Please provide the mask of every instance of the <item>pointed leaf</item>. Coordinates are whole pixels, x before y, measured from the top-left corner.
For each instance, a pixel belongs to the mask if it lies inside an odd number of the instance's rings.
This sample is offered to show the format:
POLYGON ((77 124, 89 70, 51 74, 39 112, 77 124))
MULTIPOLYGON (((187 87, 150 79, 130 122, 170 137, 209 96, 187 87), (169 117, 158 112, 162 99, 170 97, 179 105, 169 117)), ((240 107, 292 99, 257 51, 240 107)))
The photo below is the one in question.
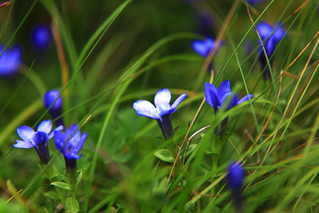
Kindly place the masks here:
POLYGON ((162 149, 157 151, 154 154, 156 157, 165 162, 172 163, 174 162, 174 159, 169 151, 170 150, 164 149, 162 149))

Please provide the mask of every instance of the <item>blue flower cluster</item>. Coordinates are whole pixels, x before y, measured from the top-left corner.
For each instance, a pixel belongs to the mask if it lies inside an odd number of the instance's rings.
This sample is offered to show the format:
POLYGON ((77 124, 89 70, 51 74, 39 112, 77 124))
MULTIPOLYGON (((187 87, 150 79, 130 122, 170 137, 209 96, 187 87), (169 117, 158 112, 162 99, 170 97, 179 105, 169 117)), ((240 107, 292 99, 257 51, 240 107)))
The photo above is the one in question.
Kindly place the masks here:
POLYGON ((41 122, 38 127, 36 132, 31 127, 27 126, 21 126, 17 128, 17 133, 21 140, 16 140, 16 144, 13 144, 13 147, 26 149, 31 148, 35 148, 39 156, 42 163, 46 164, 50 161, 50 157, 49 152, 47 145, 47 141, 53 137, 55 142, 56 147, 63 155, 65 159, 66 169, 68 173, 76 173, 76 160, 81 158, 82 154, 78 155, 79 151, 81 150, 87 137, 87 133, 83 133, 82 137, 77 124, 70 125, 66 130, 64 135, 62 131, 64 128, 62 117, 58 118, 61 115, 63 103, 62 99, 58 90, 53 90, 45 93, 43 97, 44 104, 45 108, 49 109, 49 112, 53 119, 59 118, 54 122, 58 127, 51 132, 52 128, 52 124, 50 120, 46 120, 41 122))

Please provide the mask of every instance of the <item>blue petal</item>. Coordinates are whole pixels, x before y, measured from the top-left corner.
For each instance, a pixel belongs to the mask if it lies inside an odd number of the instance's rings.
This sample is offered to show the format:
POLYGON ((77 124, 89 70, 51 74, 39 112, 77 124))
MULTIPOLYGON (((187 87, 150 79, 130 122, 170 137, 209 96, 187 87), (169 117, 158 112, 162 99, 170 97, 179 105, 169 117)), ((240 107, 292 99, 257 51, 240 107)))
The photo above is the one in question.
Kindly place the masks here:
POLYGON ((65 142, 65 137, 62 131, 55 131, 54 134, 54 139, 56 147, 60 152, 63 147, 65 142))
POLYGON ((139 115, 154 119, 159 119, 155 112, 155 108, 153 104, 148 101, 144 100, 139 100, 135 102, 134 101, 133 107, 138 115, 139 115))
POLYGON ((66 129, 65 134, 65 139, 69 141, 66 142, 73 144, 77 144, 80 140, 80 136, 81 138, 80 132, 78 128, 78 125, 76 124, 72 124, 74 125, 71 125, 66 129))
POLYGON ((188 93, 184 93, 178 97, 171 106, 171 108, 175 108, 186 98, 187 94, 188 93))
POLYGON ((238 101, 238 105, 239 104, 245 101, 249 100, 249 96, 251 100, 252 99, 254 95, 250 94, 245 96, 240 100, 238 101))
POLYGON ((231 93, 231 89, 229 80, 225 80, 225 81, 221 83, 219 87, 217 92, 219 100, 222 100, 225 94, 230 93, 231 93))
POLYGON ((57 131, 61 131, 65 128, 61 125, 59 126, 52 131, 49 135, 49 139, 50 139, 54 136, 54 132, 57 131))
POLYGON ((25 141, 28 141, 28 139, 32 138, 33 134, 35 133, 33 129, 31 127, 27 126, 21 126, 17 128, 17 133, 20 138, 25 141))
POLYGON ((44 120, 46 121, 42 121, 39 125, 37 129, 37 131, 45 132, 45 133, 49 134, 52 128, 52 124, 50 120, 44 120))
POLYGON ((227 109, 227 110, 230 109, 238 104, 238 94, 235 94, 231 99, 228 104, 227 109))
POLYGON ((275 31, 273 35, 272 36, 276 43, 277 43, 283 38, 285 34, 285 29, 284 31, 283 27, 279 27, 281 24, 282 23, 278 23, 274 30, 275 31))
POLYGON ((206 82, 204 87, 205 95, 206 102, 212 106, 214 110, 217 110, 218 107, 220 107, 221 103, 219 99, 218 100, 217 90, 215 86, 207 82, 206 82))
POLYGON ((31 32, 31 42, 34 47, 39 50, 43 50, 47 49, 50 45, 51 44, 52 36, 51 32, 50 27, 44 24, 39 24, 33 28, 31 32))
POLYGON ((19 70, 21 63, 23 51, 21 47, 17 45, 16 45, 10 49, 11 48, 7 48, 3 51, 4 47, 3 45, 0 45, 0 52, 4 52, 2 54, 0 58, 0 77, 10 77, 16 74, 19 70))
POLYGON ((206 37, 205 40, 193 40, 193 42, 191 44, 193 50, 200 55, 205 58, 206 58, 211 50, 211 49, 215 48, 215 39, 211 37, 206 37))
POLYGON ((86 141, 87 137, 87 133, 85 131, 82 135, 82 136, 78 145, 75 149, 75 153, 77 153, 81 150, 83 146, 85 141, 86 141))
POLYGON ((266 22, 263 22, 259 23, 256 27, 258 32, 260 36, 263 41, 267 39, 271 34, 273 32, 273 28, 268 24, 266 22))
POLYGON ((26 149, 31 148, 35 146, 34 144, 28 141, 16 140, 16 144, 13 144, 13 147, 17 148, 21 148, 26 149))
POLYGON ((160 89, 156 94, 154 98, 154 102, 156 107, 161 106, 169 106, 169 105, 171 98, 171 93, 168 89, 164 88, 162 89, 160 89))
POLYGON ((67 156, 64 156, 68 159, 77 159, 77 160, 81 158, 82 156, 82 154, 78 155, 75 153, 71 152, 65 155, 67 156))

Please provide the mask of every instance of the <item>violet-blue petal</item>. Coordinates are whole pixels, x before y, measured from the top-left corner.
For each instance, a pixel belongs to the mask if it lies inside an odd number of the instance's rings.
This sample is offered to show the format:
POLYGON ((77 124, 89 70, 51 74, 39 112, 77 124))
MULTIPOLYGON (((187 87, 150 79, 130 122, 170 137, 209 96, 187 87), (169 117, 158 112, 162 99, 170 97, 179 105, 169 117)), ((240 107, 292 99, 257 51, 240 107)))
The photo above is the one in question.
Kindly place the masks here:
POLYGON ((31 42, 34 47, 39 50, 45 50, 50 46, 52 38, 51 30, 49 26, 45 24, 38 24, 32 29, 31 34, 31 42))
POLYGON ((222 99, 225 94, 230 93, 231 93, 231 89, 229 80, 226 80, 222 82, 219 87, 217 91, 218 96, 220 100, 222 99))
POLYGON ((78 144, 76 149, 76 153, 77 153, 81 150, 83 146, 85 141, 86 141, 87 137, 87 133, 85 131, 82 135, 80 140, 78 144))
POLYGON ((175 108, 186 98, 187 94, 188 93, 184 93, 178 97, 171 106, 171 108, 175 108))
POLYGON ((52 124, 50 120, 45 120, 41 122, 38 126, 37 131, 41 131, 46 133, 49 134, 52 129, 52 124))
POLYGON ((239 94, 234 94, 234 95, 228 103, 227 108, 227 110, 230 109, 238 104, 238 98, 239 100, 238 95, 239 94))
POLYGON ((33 134, 32 141, 37 145, 41 144, 46 143, 48 139, 48 135, 44 132, 40 132, 42 131, 38 132, 37 132, 33 134))
POLYGON ((63 147, 65 142, 65 137, 62 131, 55 131, 54 134, 54 139, 56 147, 60 152, 63 147))
POLYGON ((28 139, 32 138, 33 134, 34 134, 34 130, 31 127, 27 126, 21 126, 17 128, 17 133, 20 138, 25 141, 28 141, 28 139))
POLYGON ((215 48, 215 39, 211 37, 207 37, 203 40, 193 40, 193 42, 191 44, 193 50, 201 56, 206 58, 211 50, 211 49, 215 48))
POLYGON ((22 59, 23 50, 22 49, 20 46, 16 45, 11 48, 7 47, 4 51, 4 45, 1 44, 0 47, 0 53, 2 53, 2 55, 0 57, 0 77, 10 77, 14 75, 19 71, 22 59))
POLYGON ((57 131, 61 131, 65 128, 61 125, 56 128, 48 135, 49 139, 50 139, 54 136, 54 132, 57 131))
POLYGON ((275 42, 278 43, 284 36, 286 31, 285 31, 283 27, 280 27, 279 28, 280 24, 279 22, 277 26, 276 26, 274 30, 275 30, 275 31, 272 36, 275 42))
POLYGON ((156 107, 161 106, 169 106, 169 105, 171 98, 171 93, 168 89, 164 88, 162 89, 160 89, 156 94, 154 98, 154 103, 156 107))
POLYGON ((262 40, 264 40, 268 38, 271 34, 273 32, 273 28, 268 24, 265 22, 260 22, 256 27, 259 34, 262 40))
POLYGON ((13 144, 13 147, 17 148, 21 148, 25 149, 32 148, 36 145, 28 141, 16 140, 15 139, 16 144, 13 144))
POLYGON ((250 94, 245 96, 237 102, 239 103, 237 104, 243 103, 241 102, 248 101, 250 96, 250 100, 251 99, 255 96, 251 94, 250 94))
POLYGON ((67 141, 68 139, 68 143, 75 144, 77 144, 79 142, 81 135, 77 124, 72 124, 74 125, 71 125, 67 128, 65 132, 65 137, 67 141))
POLYGON ((217 109, 221 104, 221 103, 217 94, 217 90, 215 86, 211 84, 206 82, 204 88, 204 90, 206 102, 212 106, 214 110, 218 110, 217 109))
POLYGON ((133 107, 138 115, 139 115, 150 118, 155 119, 159 119, 155 113, 155 106, 151 103, 149 101, 143 100, 139 100, 135 102, 134 101, 133 107))

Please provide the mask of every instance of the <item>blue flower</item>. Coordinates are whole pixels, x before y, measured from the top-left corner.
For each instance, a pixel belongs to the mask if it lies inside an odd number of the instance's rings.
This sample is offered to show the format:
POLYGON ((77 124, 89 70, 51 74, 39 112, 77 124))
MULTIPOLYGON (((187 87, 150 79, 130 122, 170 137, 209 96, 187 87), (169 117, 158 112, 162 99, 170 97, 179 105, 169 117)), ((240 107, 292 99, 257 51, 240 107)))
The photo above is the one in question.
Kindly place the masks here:
POLYGON ((82 148, 87 137, 87 133, 85 132, 81 135, 77 124, 73 124, 66 129, 65 133, 64 135, 62 131, 55 131, 54 136, 55 143, 56 147, 63 155, 65 159, 66 166, 67 172, 72 172, 72 173, 76 171, 76 160, 81 158, 82 154, 78 156, 78 153, 81 149, 82 148))
POLYGON ((176 107, 184 100, 187 95, 188 94, 184 93, 177 98, 172 105, 170 105, 171 95, 170 91, 167 89, 163 88, 158 91, 155 96, 154 100, 155 106, 150 102, 145 100, 140 100, 136 101, 133 105, 133 107, 138 115, 139 115, 157 120, 160 127, 162 131, 164 138, 167 139, 171 138, 173 135, 173 131, 170 119, 170 114, 176 111, 176 107))
POLYGON ((236 162, 233 162, 228 168, 228 174, 227 179, 229 187, 231 188, 233 200, 236 208, 240 213, 243 207, 243 203, 242 190, 244 178, 245 174, 244 175, 244 170, 240 164, 236 162))
POLYGON ((249 98, 253 98, 253 95, 251 94, 245 96, 240 100, 239 101, 238 95, 231 92, 230 83, 227 79, 226 81, 222 82, 218 89, 218 91, 215 86, 207 82, 205 84, 205 89, 204 87, 205 92, 205 96, 206 102, 212 106, 216 113, 216 110, 220 110, 221 108, 226 107, 226 111, 227 110, 245 101, 249 100, 249 98), (227 104, 225 103, 228 103, 227 107, 223 105, 227 104))
POLYGON ((31 34, 31 44, 37 49, 41 51, 45 50, 50 46, 52 38, 50 27, 44 24, 38 24, 32 29, 31 34))
MULTIPOLYGON (((285 29, 284 31, 283 27, 279 27, 280 24, 273 26, 270 25, 265 22, 260 22, 256 27, 264 46, 268 59, 270 60, 275 50, 276 46, 283 38, 285 34, 285 29)), ((259 46, 260 44, 259 51, 259 62, 260 60, 262 70, 266 69, 264 72, 263 76, 265 80, 270 78, 270 71, 267 64, 267 60, 262 47, 261 42, 259 39, 259 46)), ((271 59, 270 64, 273 63, 271 59)))
POLYGON ((193 40, 191 44, 192 48, 196 53, 205 58, 207 57, 211 50, 216 48, 215 40, 214 38, 210 36, 206 36, 204 40, 196 40, 198 39, 193 40))
POLYGON ((22 59, 23 50, 22 49, 20 46, 16 45, 11 48, 6 48, 4 51, 4 45, 0 44, 0 77, 10 77, 18 73, 22 59), (1 54, 2 52, 2 56, 1 54))
MULTIPOLYGON (((57 90, 52 90, 48 91, 44 94, 43 99, 44 105, 46 109, 49 109, 49 113, 52 118, 52 119, 56 119, 57 117, 61 116, 62 112, 63 102, 61 95, 59 98, 60 92, 59 94, 59 90, 55 89, 57 90)), ((57 126, 62 125, 64 126, 64 123, 62 117, 54 121, 57 126)))
POLYGON ((35 147, 40 158, 42 163, 47 164, 50 160, 50 158, 46 142, 54 136, 54 131, 59 130, 63 130, 63 126, 60 126, 55 129, 51 132, 52 126, 52 124, 50 120, 47 120, 43 121, 39 124, 36 133, 31 127, 27 126, 21 126, 17 128, 17 132, 18 136, 23 140, 16 140, 16 144, 13 144, 13 147, 18 148, 28 149, 29 148, 35 147))

